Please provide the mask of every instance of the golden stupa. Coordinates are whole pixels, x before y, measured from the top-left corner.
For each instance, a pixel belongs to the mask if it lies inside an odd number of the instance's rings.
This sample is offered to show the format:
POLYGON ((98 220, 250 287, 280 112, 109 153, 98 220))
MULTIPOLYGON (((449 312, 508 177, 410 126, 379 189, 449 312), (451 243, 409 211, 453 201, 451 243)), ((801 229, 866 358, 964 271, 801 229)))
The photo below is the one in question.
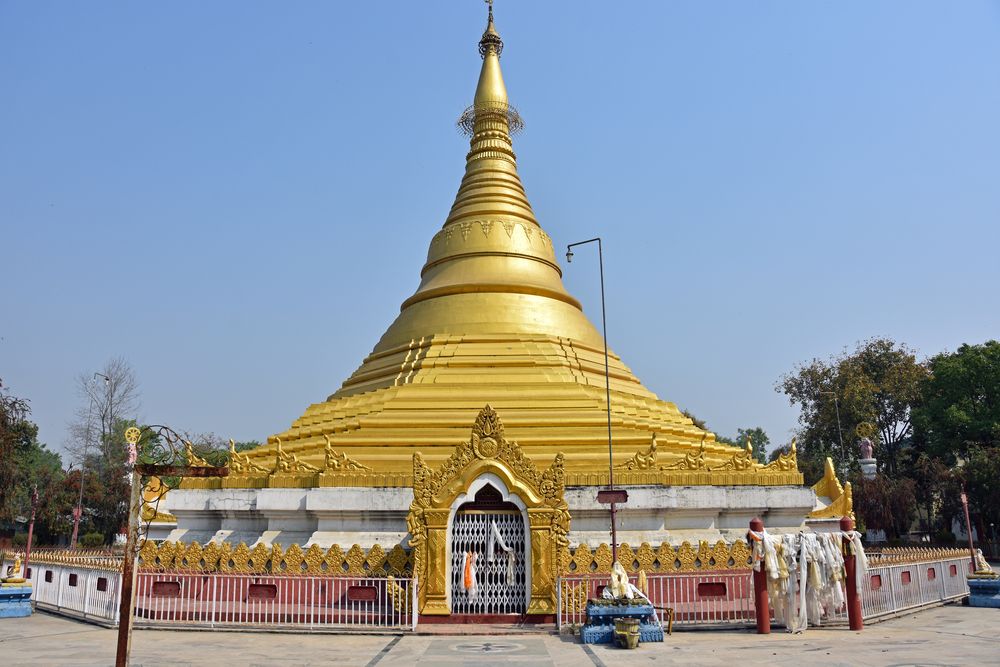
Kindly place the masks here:
MULTIPOLYGON (((519 176, 511 138, 523 124, 509 101, 499 62, 503 46, 491 13, 479 46, 482 66, 473 102, 458 122, 471 138, 464 175, 447 219, 431 240, 419 286, 360 367, 327 400, 312 405, 285 431, 268 438, 266 446, 233 457, 231 478, 223 480, 187 480, 186 488, 234 488, 343 486, 408 487, 413 485, 413 459, 416 452, 433 468, 448 458, 487 403, 502 417, 507 433, 531 459, 545 466, 561 451, 565 456, 566 486, 601 485, 608 483, 608 438, 604 342, 576 299, 566 291, 553 243, 536 219, 519 176)), ((754 461, 747 449, 721 445, 712 434, 697 427, 672 403, 660 400, 612 351, 609 364, 612 434, 617 484, 706 485, 782 485, 803 483, 792 455, 765 467, 754 461)))

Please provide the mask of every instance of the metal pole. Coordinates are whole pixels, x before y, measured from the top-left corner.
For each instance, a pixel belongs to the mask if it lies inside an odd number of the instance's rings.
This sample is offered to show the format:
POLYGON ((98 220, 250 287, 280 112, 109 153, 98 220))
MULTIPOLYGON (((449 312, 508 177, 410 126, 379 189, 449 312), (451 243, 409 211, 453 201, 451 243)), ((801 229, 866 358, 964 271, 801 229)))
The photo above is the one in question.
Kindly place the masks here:
POLYGON ((971 524, 968 506, 968 500, 964 485, 963 483, 960 497, 964 512, 968 541, 968 543, 972 567, 971 572, 976 572, 976 562, 974 545, 971 530, 971 524))
POLYGON ((842 436, 841 422, 839 412, 839 401, 835 392, 831 391, 824 391, 819 394, 827 394, 833 396, 835 404, 835 410, 837 422, 838 434, 838 440, 840 447, 842 474, 846 475, 848 468, 847 455, 842 436))
POLYGON ((836 395, 834 395, 835 407, 835 411, 837 420, 838 432, 838 438, 840 446, 843 471, 846 475, 848 464, 846 451, 842 436, 841 422, 839 412, 839 401, 836 395))
POLYGON ((30 560, 33 538, 33 531, 39 499, 37 488, 37 484, 34 484, 31 499, 31 512, 24 564, 23 565, 23 577, 27 578, 27 573, 30 560))
POLYGON ((138 539, 138 526, 139 500, 141 480, 138 471, 133 469, 131 476, 131 492, 130 497, 128 530, 123 561, 119 611, 119 621, 116 660, 115 667, 127 667, 129 661, 133 612, 134 608, 133 598, 136 576, 135 564, 138 539))
MULTIPOLYGON (((609 356, 606 327, 606 308, 603 265, 603 257, 602 242, 600 236, 584 241, 567 245, 567 262, 571 261, 572 253, 570 249, 575 246, 594 242, 598 243, 602 315, 602 332, 604 348, 607 419, 609 466, 609 482, 608 489, 614 489, 612 433, 610 388, 609 356)), ((613 562, 617 561, 616 510, 616 503, 612 502, 610 505, 611 531, 613 562)))
POLYGON ((90 403, 88 410, 88 417, 83 454, 80 467, 80 488, 77 505, 74 511, 74 524, 71 539, 71 548, 76 548, 78 540, 78 535, 82 514, 82 503, 84 492, 84 476, 86 461, 91 434, 92 416, 94 404, 92 393, 90 403))

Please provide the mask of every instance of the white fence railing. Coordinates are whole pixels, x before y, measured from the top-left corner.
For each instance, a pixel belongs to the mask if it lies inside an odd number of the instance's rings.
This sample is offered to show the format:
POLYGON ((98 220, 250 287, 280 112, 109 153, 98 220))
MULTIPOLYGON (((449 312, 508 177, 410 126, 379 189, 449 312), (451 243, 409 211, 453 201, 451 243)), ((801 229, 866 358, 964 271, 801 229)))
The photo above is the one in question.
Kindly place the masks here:
MULTIPOLYGON (((30 563, 28 577, 32 584, 32 599, 37 607, 70 614, 105 624, 117 624, 121 574, 117 571, 87 567, 38 563, 30 563)), ((2 566, 3 572, 13 561, 5 558, 2 566)))
POLYGON ((967 575, 970 569, 970 558, 965 557, 906 564, 880 565, 869 568, 869 575, 860 590, 864 617, 867 621, 897 614, 927 606, 960 599, 969 594, 967 575))

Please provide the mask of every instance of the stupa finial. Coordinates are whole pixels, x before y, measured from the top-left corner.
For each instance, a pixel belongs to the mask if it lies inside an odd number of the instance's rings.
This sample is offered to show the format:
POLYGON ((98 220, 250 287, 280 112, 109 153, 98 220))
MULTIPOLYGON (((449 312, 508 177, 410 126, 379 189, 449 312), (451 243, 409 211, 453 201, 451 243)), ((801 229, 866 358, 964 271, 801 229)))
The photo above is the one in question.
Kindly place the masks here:
POLYGON ((489 9, 487 26, 479 43, 479 51, 483 61, 473 103, 460 117, 458 123, 459 128, 471 138, 476 134, 476 124, 489 116, 498 117, 506 127, 502 128, 507 136, 512 135, 523 129, 523 121, 515 108, 510 105, 499 62, 499 58, 503 48, 503 43, 493 23, 492 0, 487 0, 489 9))
POLYGON ((488 24, 479 43, 479 50, 481 57, 485 59, 488 53, 493 52, 498 58, 501 53, 503 48, 503 43, 498 32, 495 30, 493 15, 493 0, 485 0, 488 7, 488 24))

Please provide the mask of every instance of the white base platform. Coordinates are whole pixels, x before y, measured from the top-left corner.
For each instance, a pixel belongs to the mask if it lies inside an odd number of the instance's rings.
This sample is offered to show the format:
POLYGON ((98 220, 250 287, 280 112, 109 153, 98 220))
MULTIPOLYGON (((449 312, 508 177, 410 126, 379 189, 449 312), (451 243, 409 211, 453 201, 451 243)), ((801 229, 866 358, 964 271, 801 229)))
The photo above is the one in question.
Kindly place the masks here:
MULTIPOLYGON (((174 541, 221 542, 291 546, 316 544, 324 549, 336 544, 346 547, 357 544, 367 548, 377 543, 387 549, 399 543, 405 546, 408 539, 405 520, 412 498, 412 490, 399 488, 341 488, 173 490, 161 504, 161 510, 177 516, 178 524, 165 538, 174 541)), ((632 545, 710 541, 732 541, 745 537, 749 521, 759 515, 770 533, 795 532, 806 527, 805 517, 817 504, 816 494, 807 487, 690 486, 686 487, 628 486, 629 502, 617 510, 618 542, 632 545)), ((567 487, 565 496, 572 518, 570 541, 573 546, 583 543, 593 546, 610 542, 609 506, 597 504, 595 487, 567 487)))

